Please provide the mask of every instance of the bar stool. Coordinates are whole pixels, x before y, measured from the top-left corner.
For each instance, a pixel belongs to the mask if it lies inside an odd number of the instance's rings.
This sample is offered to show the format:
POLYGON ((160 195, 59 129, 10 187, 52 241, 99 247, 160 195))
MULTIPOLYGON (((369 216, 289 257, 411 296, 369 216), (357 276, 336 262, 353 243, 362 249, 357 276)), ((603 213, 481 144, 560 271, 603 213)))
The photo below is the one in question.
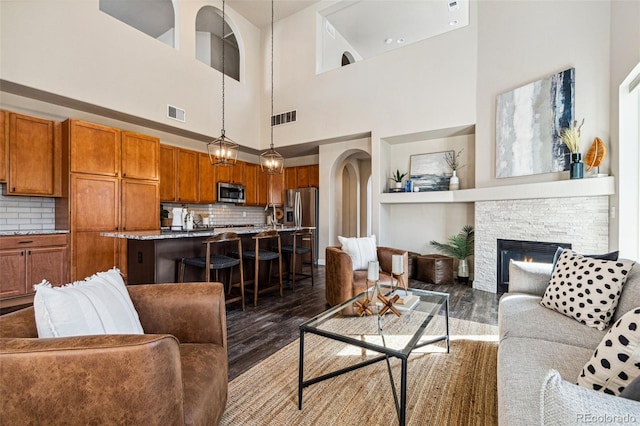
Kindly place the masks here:
POLYGON ((273 229, 271 230, 263 231, 252 237, 255 242, 255 251, 245 251, 241 256, 245 259, 253 261, 254 265, 253 281, 254 307, 257 307, 258 293, 262 293, 274 290, 279 289, 281 298, 283 295, 282 267, 282 254, 280 237, 277 231, 273 229), (269 261, 269 282, 271 281, 272 275, 272 265, 274 259, 278 259, 279 273, 279 285, 275 285, 261 290, 259 290, 259 267, 260 261, 269 261), (269 240, 277 240, 277 251, 271 251, 260 248, 260 242, 269 240))
POLYGON ((244 280, 242 248, 241 241, 237 234, 232 232, 227 232, 216 235, 205 240, 202 244, 206 244, 206 253, 205 257, 191 258, 182 258, 180 264, 178 282, 184 282, 185 265, 189 265, 205 269, 205 281, 210 283, 210 272, 213 268, 215 272, 215 280, 219 282, 219 271, 223 269, 229 269, 228 276, 228 287, 227 294, 230 294, 232 287, 240 287, 240 297, 226 298, 226 304, 238 301, 241 301, 242 310, 245 311, 244 280), (224 255, 211 253, 211 244, 231 243, 229 242, 237 242, 239 256, 236 258, 224 255), (240 281, 237 283, 232 283, 233 271, 233 266, 238 266, 240 281))
POLYGON ((314 286, 314 275, 315 263, 314 248, 315 246, 313 230, 309 229, 301 229, 293 232, 292 234, 292 245, 282 245, 282 253, 289 255, 290 267, 289 274, 292 281, 292 292, 295 288, 296 274, 305 278, 311 278, 312 286, 314 286), (304 261, 303 256, 307 254, 310 255, 310 273, 302 273, 302 268, 304 265, 304 261), (298 255, 302 261, 301 268, 301 272, 297 274, 296 269, 298 255), (303 243, 308 242, 308 247, 303 243))

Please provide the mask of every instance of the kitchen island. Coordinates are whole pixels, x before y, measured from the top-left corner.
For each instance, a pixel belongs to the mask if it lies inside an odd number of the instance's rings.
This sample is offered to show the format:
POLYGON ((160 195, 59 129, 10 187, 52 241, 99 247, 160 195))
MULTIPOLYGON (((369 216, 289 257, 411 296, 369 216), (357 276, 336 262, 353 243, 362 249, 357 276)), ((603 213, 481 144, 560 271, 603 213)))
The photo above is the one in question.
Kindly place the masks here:
MULTIPOLYGON (((127 239, 127 284, 165 283, 177 282, 178 266, 182 258, 199 257, 204 257, 206 247, 203 241, 212 236, 226 232, 234 232, 242 238, 243 250, 255 250, 254 241, 251 237, 262 231, 273 229, 272 227, 241 226, 233 227, 202 228, 191 231, 172 231, 168 230, 129 232, 104 232, 99 235, 106 237, 127 239)), ((191 282, 204 281, 204 271, 193 268, 186 268, 184 282, 191 282)), ((283 234, 281 238, 284 245, 289 239, 289 233, 302 228, 278 226, 277 231, 283 234)), ((283 259, 283 267, 287 267, 283 259)))

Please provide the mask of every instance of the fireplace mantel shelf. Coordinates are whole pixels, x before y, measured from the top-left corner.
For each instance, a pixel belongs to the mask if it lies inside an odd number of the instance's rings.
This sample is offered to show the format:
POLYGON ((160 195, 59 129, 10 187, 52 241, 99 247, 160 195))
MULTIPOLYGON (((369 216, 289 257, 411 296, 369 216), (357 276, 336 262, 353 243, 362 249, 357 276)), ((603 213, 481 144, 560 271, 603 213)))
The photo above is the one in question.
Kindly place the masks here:
POLYGON ((442 191, 411 193, 386 193, 380 194, 380 203, 385 204, 441 203, 469 203, 481 201, 558 198, 581 197, 609 195, 615 194, 615 178, 610 176, 599 178, 587 178, 583 179, 500 186, 449 191, 442 191))

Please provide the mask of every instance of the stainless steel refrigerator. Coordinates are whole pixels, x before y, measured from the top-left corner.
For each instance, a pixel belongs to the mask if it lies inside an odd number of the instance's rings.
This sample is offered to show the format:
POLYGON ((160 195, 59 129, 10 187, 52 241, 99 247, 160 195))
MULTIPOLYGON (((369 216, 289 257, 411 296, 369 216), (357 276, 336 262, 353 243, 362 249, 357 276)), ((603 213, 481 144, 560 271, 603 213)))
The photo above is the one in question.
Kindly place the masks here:
POLYGON ((318 188, 298 188, 286 190, 285 214, 284 219, 286 225, 302 227, 315 227, 315 245, 314 250, 315 256, 314 263, 317 264, 318 256, 318 221, 319 217, 318 206, 318 188))

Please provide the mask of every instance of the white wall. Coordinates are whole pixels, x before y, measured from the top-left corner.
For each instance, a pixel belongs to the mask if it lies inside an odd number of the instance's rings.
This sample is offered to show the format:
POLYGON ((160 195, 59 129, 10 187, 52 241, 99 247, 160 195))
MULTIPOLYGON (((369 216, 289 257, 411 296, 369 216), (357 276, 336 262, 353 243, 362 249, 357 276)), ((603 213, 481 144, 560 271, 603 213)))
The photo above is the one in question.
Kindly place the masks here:
MULTIPOLYGON (((487 1, 478 2, 478 53, 476 139, 476 186, 481 187, 568 179, 568 172, 513 178, 495 179, 495 101, 497 95, 571 67, 576 69, 575 115, 577 119, 586 118, 582 133, 582 152, 586 152, 595 135, 609 142, 610 126, 609 108, 610 102, 609 73, 610 32, 610 5, 608 1, 487 1)), ((601 171, 608 172, 610 163, 607 159, 601 171)))
MULTIPOLYGON (((205 5, 221 6, 220 1, 178 1, 176 34, 181 50, 174 49, 100 11, 97 0, 79 0, 59 1, 36 0, 32 1, 0 1, 0 33, 2 57, 0 64, 0 75, 3 80, 104 108, 209 136, 219 135, 221 120, 221 73, 195 59, 195 20, 198 10, 205 5), (187 122, 183 124, 166 118, 167 103, 186 109, 187 122)), ((259 127, 260 104, 254 101, 261 84, 260 31, 231 9, 227 9, 244 55, 241 67, 241 83, 226 78, 226 134, 242 145, 258 149, 269 145, 262 142, 259 127)))
MULTIPOLYGON (((621 173, 620 164, 625 157, 628 161, 634 161, 620 141, 619 123, 625 117, 620 117, 619 110, 620 99, 619 94, 620 86, 628 75, 640 62, 640 2, 616 0, 611 2, 611 34, 610 75, 611 109, 610 113, 611 131, 611 144, 609 154, 611 165, 612 175, 626 179, 634 173, 621 173)), ((620 248, 626 251, 624 255, 636 259, 638 249, 631 249, 628 244, 620 240, 630 229, 631 223, 624 218, 626 207, 623 206, 624 202, 634 202, 628 198, 624 199, 619 198, 620 190, 620 180, 616 179, 616 194, 610 198, 610 205, 619 213, 610 218, 609 243, 611 250, 620 248), (619 217, 622 212, 623 218, 619 217)), ((637 141, 627 139, 628 144, 636 144, 637 151, 637 141)), ((638 173, 638 166, 635 162, 635 175, 638 173)), ((635 194, 636 200, 638 196, 637 189, 635 194)), ((635 224, 636 230, 639 224, 635 224)))

